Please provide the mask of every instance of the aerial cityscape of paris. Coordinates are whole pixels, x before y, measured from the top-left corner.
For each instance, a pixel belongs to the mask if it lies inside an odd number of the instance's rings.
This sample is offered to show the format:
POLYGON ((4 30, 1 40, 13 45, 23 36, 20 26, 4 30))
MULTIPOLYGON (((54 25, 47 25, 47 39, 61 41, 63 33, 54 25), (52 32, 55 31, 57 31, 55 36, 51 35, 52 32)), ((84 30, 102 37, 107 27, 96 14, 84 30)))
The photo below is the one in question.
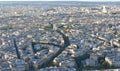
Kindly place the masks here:
POLYGON ((28 1, 20 0, 0 0, 0 71, 120 71, 120 1, 118 0, 91 0, 89 1, 79 0, 73 1, 75 0, 60 0, 62 1, 52 0, 53 1, 48 0, 42 1, 38 0, 36 1, 32 0, 28 1))

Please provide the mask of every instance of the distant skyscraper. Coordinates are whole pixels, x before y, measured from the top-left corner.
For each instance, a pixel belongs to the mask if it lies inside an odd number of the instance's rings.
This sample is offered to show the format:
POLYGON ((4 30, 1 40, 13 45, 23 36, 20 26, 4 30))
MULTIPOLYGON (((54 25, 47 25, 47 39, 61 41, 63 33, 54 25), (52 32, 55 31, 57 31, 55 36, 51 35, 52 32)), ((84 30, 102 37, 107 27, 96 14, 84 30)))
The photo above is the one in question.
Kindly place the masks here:
POLYGON ((55 23, 53 26, 54 31, 55 30, 57 30, 57 25, 55 23))
POLYGON ((57 28, 56 24, 51 24, 52 29, 54 30, 58 29, 57 28))
POLYGON ((102 7, 102 12, 105 13, 107 13, 107 10, 105 6, 102 7))

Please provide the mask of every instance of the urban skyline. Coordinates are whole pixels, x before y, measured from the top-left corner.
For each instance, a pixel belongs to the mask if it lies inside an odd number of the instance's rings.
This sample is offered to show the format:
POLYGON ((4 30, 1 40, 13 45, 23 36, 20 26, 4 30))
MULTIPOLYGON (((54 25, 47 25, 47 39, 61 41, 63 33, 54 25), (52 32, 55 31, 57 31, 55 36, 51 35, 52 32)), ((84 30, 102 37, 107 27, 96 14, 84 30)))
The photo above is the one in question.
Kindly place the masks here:
POLYGON ((13 1, 7 2, 0 2, 0 71, 104 71, 102 70, 109 71, 120 71, 120 2, 75 2, 77 1, 73 2, 68 1, 68 2, 61 1, 61 2, 53 0, 56 2, 50 2, 30 1, 32 2, 24 1, 19 2, 13 1))

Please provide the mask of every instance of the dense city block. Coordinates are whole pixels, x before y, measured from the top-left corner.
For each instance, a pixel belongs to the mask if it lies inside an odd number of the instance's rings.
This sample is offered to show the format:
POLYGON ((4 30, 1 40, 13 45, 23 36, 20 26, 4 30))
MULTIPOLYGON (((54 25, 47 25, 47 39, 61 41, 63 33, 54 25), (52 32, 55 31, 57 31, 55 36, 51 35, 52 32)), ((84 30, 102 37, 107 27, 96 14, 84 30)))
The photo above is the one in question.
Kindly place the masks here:
POLYGON ((97 3, 91 2, 89 3, 85 2, 0 2, 0 71, 82 71, 91 71, 107 69, 107 71, 119 71, 120 65, 120 7, 119 3, 106 3, 97 3))

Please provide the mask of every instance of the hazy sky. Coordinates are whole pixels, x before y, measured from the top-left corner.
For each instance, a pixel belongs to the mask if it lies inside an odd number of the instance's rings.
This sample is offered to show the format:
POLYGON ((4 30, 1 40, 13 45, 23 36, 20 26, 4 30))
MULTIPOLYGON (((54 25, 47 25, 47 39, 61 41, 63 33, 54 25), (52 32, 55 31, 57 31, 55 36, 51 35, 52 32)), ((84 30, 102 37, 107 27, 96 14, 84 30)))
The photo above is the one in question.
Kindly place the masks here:
POLYGON ((120 1, 120 0, 0 0, 1 1, 98 1, 96 2, 101 1, 112 1, 112 2, 116 1, 120 1))

